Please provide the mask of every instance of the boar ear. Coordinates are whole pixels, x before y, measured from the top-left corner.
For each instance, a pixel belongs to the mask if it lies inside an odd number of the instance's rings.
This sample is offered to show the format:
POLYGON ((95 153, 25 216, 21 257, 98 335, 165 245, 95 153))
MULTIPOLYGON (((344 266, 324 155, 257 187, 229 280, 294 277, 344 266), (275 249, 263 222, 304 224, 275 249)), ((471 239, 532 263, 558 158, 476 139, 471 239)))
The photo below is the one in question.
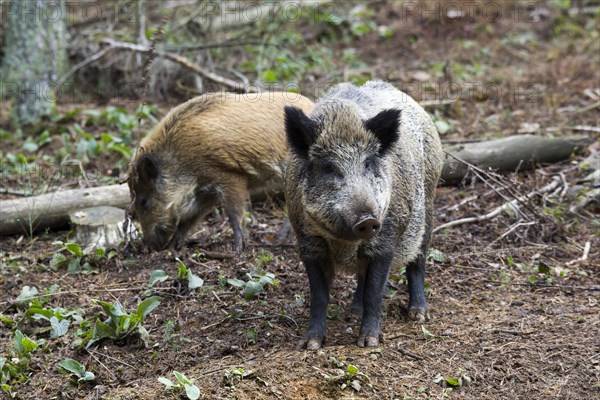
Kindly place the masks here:
POLYGON ((152 183, 158 178, 159 172, 158 166, 156 164, 149 155, 145 154, 139 160, 136 167, 138 176, 138 181, 146 183, 152 183))
POLYGON ((365 121, 364 124, 365 128, 376 136, 381 145, 379 151, 381 155, 385 154, 398 139, 399 135, 398 131, 399 125, 400 110, 396 109, 389 109, 381 112, 370 119, 365 121))
POLYGON ((314 142, 317 136, 318 127, 316 123, 306 116, 302 110, 296 107, 286 106, 284 110, 285 112, 285 125, 287 140, 290 147, 295 153, 304 158, 308 157, 308 152, 310 147, 314 142))

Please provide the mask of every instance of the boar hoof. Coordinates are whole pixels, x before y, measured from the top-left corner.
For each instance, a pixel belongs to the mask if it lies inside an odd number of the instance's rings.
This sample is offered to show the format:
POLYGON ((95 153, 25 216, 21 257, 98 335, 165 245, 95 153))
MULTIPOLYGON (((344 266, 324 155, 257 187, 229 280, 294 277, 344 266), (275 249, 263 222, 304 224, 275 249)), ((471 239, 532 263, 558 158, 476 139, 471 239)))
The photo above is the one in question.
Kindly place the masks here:
POLYGON ((307 349, 305 350, 314 351, 320 349, 324 341, 324 338, 311 337, 307 337, 307 338, 302 339, 297 346, 298 350, 307 349))
POLYGON ((357 343, 359 347, 374 347, 379 346, 380 342, 379 338, 377 336, 365 335, 361 335, 358 340, 358 343, 357 343))
POLYGON ((427 320, 429 319, 428 311, 426 307, 410 307, 409 310, 408 314, 411 319, 419 323, 423 323, 427 320))

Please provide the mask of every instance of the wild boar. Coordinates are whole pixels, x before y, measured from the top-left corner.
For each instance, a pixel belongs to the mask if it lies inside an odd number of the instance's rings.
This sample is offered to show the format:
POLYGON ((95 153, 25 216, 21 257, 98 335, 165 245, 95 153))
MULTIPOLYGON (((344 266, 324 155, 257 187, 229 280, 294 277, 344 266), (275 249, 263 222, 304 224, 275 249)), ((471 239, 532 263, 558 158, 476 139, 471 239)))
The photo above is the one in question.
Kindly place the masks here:
POLYGON ((344 270, 357 273, 357 285, 351 309, 362 317, 358 346, 377 346, 381 338, 380 317, 383 296, 391 266, 406 266, 409 292, 408 312, 411 318, 423 322, 429 313, 424 291, 425 264, 433 217, 433 203, 443 161, 442 149, 437 132, 429 116, 412 98, 385 82, 372 80, 360 88, 348 83, 336 85, 317 103, 309 116, 296 107, 285 107, 286 134, 290 148, 285 180, 285 193, 290 220, 297 237, 299 254, 307 272, 310 288, 310 316, 307 333, 299 346, 314 350, 322 347, 326 333, 326 310, 329 299, 329 290, 336 271, 344 270))
POLYGON ((140 221, 144 242, 155 250, 182 246, 189 229, 220 203, 233 231, 233 249, 240 252, 246 243, 242 223, 250 188, 257 189, 272 183, 283 185, 283 177, 287 156, 287 149, 284 126, 284 107, 290 104, 309 112, 314 105, 312 101, 298 94, 282 92, 264 92, 257 94, 211 93, 194 98, 172 109, 156 127, 143 139, 130 166, 128 182, 132 196, 133 217, 140 221))

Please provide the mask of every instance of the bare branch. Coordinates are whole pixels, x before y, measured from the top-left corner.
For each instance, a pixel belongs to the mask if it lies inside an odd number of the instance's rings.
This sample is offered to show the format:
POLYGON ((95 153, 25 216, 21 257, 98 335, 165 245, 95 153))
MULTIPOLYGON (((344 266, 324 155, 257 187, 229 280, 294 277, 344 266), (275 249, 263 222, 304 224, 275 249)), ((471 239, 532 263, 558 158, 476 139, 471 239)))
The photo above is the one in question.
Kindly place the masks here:
POLYGON ((526 195, 518 197, 511 201, 507 202, 487 213, 483 215, 459 219, 440 225, 433 230, 433 234, 441 230, 452 227, 468 223, 479 222, 490 220, 498 216, 504 211, 511 209, 514 210, 518 207, 517 204, 525 201, 535 196, 549 192, 557 188, 561 182, 560 177, 554 177, 554 179, 547 185, 538 190, 531 192, 526 195))

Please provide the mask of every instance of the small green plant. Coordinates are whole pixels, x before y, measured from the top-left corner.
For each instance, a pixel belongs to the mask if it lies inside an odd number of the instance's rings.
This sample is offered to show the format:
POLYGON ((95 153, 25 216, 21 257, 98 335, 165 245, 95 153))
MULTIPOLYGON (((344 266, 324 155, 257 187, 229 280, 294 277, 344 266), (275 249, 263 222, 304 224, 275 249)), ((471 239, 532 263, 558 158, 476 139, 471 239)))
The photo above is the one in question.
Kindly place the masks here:
POLYGON ((223 378, 223 382, 225 386, 232 388, 242 380, 248 379, 252 379, 261 384, 267 387, 267 382, 261 378, 257 376, 253 370, 246 370, 241 367, 236 367, 225 371, 223 378))
POLYGON ((173 374, 178 382, 174 382, 164 377, 159 377, 158 381, 164 385, 165 385, 165 389, 170 390, 177 392, 184 388, 187 398, 191 400, 195 400, 199 398, 201 393, 199 388, 192 381, 186 377, 181 373, 177 371, 173 371, 173 374))
POLYGON ((180 282, 187 281, 187 287, 191 290, 196 289, 202 287, 204 283, 203 279, 196 275, 189 269, 185 265, 179 258, 175 258, 178 263, 178 272, 177 277, 180 282))
POLYGON ((244 298, 247 300, 252 300, 257 298, 259 294, 264 291, 264 285, 269 285, 277 287, 279 283, 274 274, 269 272, 263 272, 255 271, 246 273, 248 280, 246 281, 234 278, 227 279, 227 283, 235 287, 244 288, 244 298))
POLYGON ((19 329, 14 332, 12 357, 0 357, 0 389, 12 398, 17 395, 12 390, 11 385, 24 382, 29 379, 29 368, 31 353, 37 349, 41 345, 45 343, 43 339, 36 341, 23 334, 19 329))
POLYGON ((445 388, 456 388, 468 384, 472 382, 472 378, 466 375, 464 370, 459 369, 459 374, 458 378, 450 377, 445 377, 438 373, 434 378, 433 381, 437 384, 445 388))
POLYGON ((122 340, 136 333, 147 347, 149 343, 149 334, 143 325, 144 318, 160 304, 161 298, 156 296, 145 299, 138 306, 135 313, 127 314, 119 302, 111 303, 96 300, 95 304, 100 305, 109 318, 104 320, 97 318, 94 326, 86 330, 82 328, 79 332, 79 339, 76 343, 82 346, 88 347, 97 342, 105 339, 109 339, 117 341, 122 340))
POLYGON ((426 258, 433 260, 434 262, 441 263, 445 262, 445 257, 443 253, 439 250, 432 247, 429 251, 428 257, 426 258))
POLYGON ((154 285, 160 282, 164 282, 168 280, 169 276, 164 270, 160 269, 151 272, 147 288, 144 294, 146 296, 151 296, 153 292, 152 287, 153 289, 154 285))
POLYGON ((65 243, 58 241, 53 244, 58 246, 61 252, 55 253, 49 264, 51 269, 56 270, 64 266, 68 267, 66 271, 72 274, 79 273, 98 273, 99 267, 103 263, 113 258, 116 254, 115 250, 108 251, 100 246, 86 251, 77 243, 65 243))
POLYGON ((421 325, 421 329, 424 337, 426 340, 429 340, 437 338, 437 336, 433 334, 424 327, 424 325, 421 325))
POLYGON ((246 334, 246 344, 249 345, 256 344, 257 340, 257 332, 256 327, 251 327, 247 329, 246 334))
POLYGON ((46 321, 48 325, 42 328, 36 329, 36 333, 43 333, 50 330, 50 338, 53 339, 57 338, 66 334, 72 321, 74 321, 79 324, 83 322, 83 311, 80 309, 65 309, 61 307, 53 308, 44 306, 40 298, 35 298, 23 316, 23 320, 27 319, 31 321, 46 321))
POLYGON ((332 385, 339 388, 340 390, 344 390, 350 388, 357 392, 360 392, 365 384, 372 388, 369 377, 365 374, 359 371, 357 367, 351 364, 348 365, 344 371, 344 363, 340 361, 334 360, 338 363, 336 365, 338 369, 338 375, 334 376, 327 376, 327 385, 332 385))
POLYGON ((274 255, 270 252, 261 248, 258 253, 256 257, 257 266, 259 267, 263 267, 274 260, 274 255))
POLYGON ((77 361, 73 359, 68 358, 58 362, 58 367, 68 372, 75 378, 78 383, 80 382, 91 381, 95 380, 95 376, 93 372, 87 371, 85 367, 77 361))

